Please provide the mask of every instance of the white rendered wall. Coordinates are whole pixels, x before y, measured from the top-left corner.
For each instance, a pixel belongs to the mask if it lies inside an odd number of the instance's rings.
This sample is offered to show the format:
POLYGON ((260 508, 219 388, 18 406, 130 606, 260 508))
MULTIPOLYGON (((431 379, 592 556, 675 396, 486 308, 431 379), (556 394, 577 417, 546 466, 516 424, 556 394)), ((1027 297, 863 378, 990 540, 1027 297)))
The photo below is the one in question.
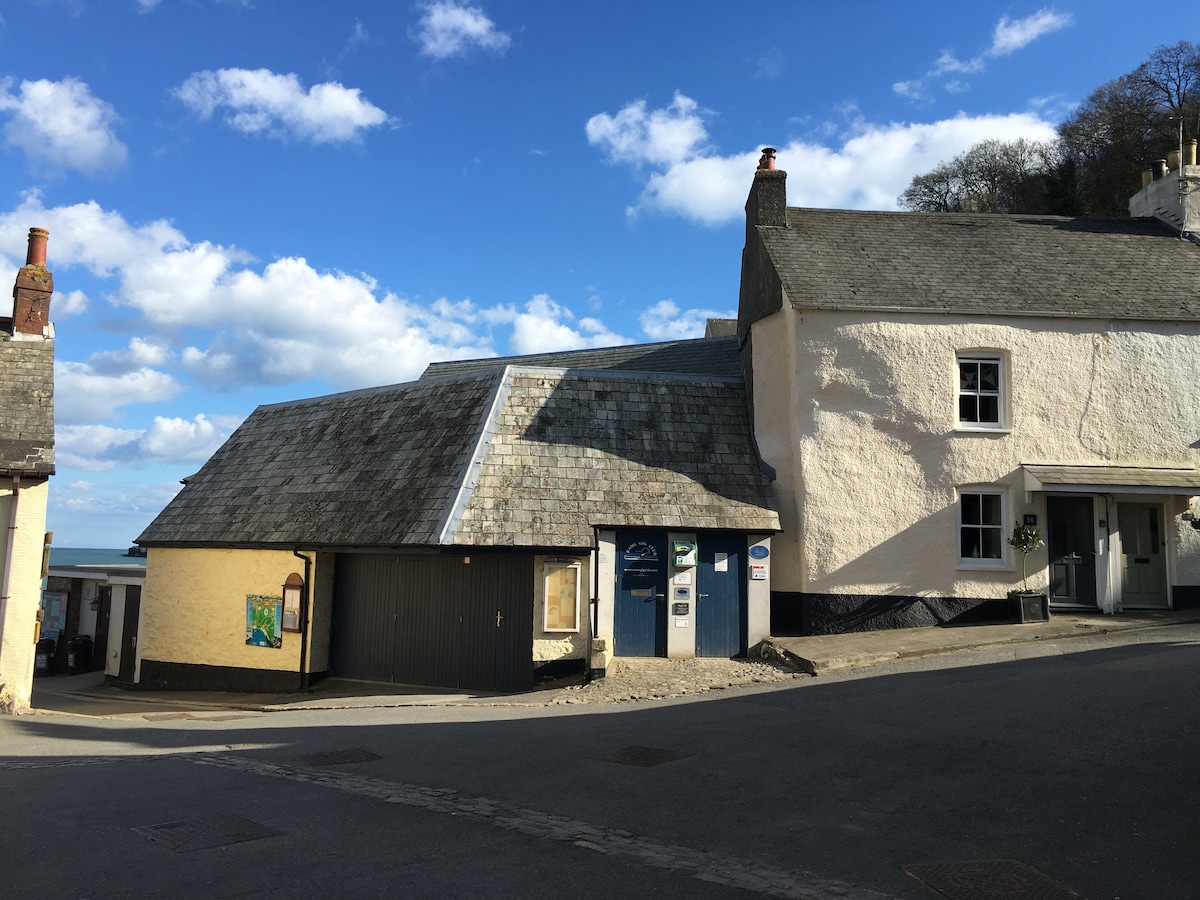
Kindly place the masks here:
MULTIPOLYGON (((753 325, 756 436, 766 461, 777 469, 776 496, 787 532, 773 541, 772 588, 777 591, 999 597, 1020 583, 1020 559, 1010 559, 997 571, 958 568, 956 488, 971 485, 1000 485, 1008 490, 1010 522, 1034 511, 1045 526, 1044 494, 1025 495, 1021 464, 1194 467, 1200 464, 1200 414, 1195 373, 1200 371, 1200 327, 1195 325, 1017 318, 985 321, 937 316, 795 311, 786 309, 753 325), (1006 433, 964 432, 956 429, 956 351, 995 350, 1005 355, 1009 429, 1006 433), (780 558, 789 550, 796 555, 790 567, 780 558), (782 343, 794 329, 792 353, 782 343)), ((1174 581, 1197 583, 1199 541, 1183 533, 1174 554, 1174 581)), ((1045 552, 1028 560, 1045 585, 1045 552)), ((1167 516, 1182 513, 1186 500, 1169 500, 1167 516)))
MULTIPOLYGON (((0 636, 0 694, 4 694, 3 705, 19 711, 28 708, 33 682, 36 621, 41 599, 42 566, 49 481, 26 481, 21 482, 18 493, 16 530, 12 537, 12 570, 8 573, 9 593, 3 620, 3 632, 0 636)), ((9 557, 9 531, 12 497, 11 479, 0 479, 0 576, 9 557)))

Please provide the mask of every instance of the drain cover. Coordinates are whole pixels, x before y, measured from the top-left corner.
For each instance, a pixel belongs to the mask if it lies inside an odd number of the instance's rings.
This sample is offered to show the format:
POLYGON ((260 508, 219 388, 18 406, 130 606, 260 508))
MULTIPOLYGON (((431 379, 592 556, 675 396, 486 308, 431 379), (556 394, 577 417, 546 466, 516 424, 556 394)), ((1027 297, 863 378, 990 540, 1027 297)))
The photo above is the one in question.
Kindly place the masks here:
POLYGON ((254 822, 235 816, 214 816, 191 821, 169 823, 133 828, 135 832, 176 852, 185 852, 216 847, 278 835, 280 832, 254 822))
POLYGON ((651 767, 672 761, 687 758, 690 754, 674 750, 634 746, 593 754, 590 758, 597 760, 646 767, 651 767))
POLYGON ((951 900, 1082 900, 1079 895, 1025 864, 1011 860, 983 860, 977 861, 905 864, 902 868, 908 873, 951 900))
POLYGON ((298 756, 297 760, 308 766, 317 767, 374 761, 383 758, 371 751, 360 748, 347 749, 322 752, 298 756))

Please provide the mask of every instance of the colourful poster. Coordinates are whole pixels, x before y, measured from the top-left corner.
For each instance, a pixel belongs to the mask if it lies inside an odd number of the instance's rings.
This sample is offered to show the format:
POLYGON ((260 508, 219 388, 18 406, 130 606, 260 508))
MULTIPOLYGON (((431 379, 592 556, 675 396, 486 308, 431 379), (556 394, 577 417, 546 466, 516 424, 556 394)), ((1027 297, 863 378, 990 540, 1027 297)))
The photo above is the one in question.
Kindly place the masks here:
POLYGON ((282 645, 282 618, 283 604, 281 596, 256 595, 246 595, 246 645, 279 649, 282 645))

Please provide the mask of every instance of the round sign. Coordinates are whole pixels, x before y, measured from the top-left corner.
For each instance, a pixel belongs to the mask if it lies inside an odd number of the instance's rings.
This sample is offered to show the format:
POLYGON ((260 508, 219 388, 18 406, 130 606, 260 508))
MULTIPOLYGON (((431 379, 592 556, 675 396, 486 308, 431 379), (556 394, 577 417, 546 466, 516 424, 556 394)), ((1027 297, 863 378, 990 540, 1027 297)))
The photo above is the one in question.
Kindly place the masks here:
POLYGON ((770 551, 768 547, 761 545, 755 545, 750 548, 749 553, 750 556, 755 559, 764 559, 768 557, 770 553, 770 551))

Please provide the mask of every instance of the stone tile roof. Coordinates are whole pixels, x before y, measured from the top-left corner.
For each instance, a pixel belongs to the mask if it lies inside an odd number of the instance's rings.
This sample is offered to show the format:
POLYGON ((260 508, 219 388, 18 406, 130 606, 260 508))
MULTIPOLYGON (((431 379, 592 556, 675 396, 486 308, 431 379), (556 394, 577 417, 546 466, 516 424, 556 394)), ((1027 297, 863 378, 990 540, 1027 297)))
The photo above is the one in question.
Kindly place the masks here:
POLYGON ((0 469, 40 476, 53 474, 55 468, 53 400, 53 341, 40 337, 14 336, 0 331, 0 469))
POLYGON ((468 457, 501 377, 495 372, 476 377, 423 383, 419 382, 258 407, 137 539, 143 545, 183 544, 314 546, 383 546, 432 543, 444 513, 457 491, 468 457))
POLYGON ((453 540, 456 544, 589 547, 594 543, 593 526, 774 531, 779 527, 768 480, 761 473, 751 439, 744 383, 739 379, 639 376, 628 373, 513 369, 511 387, 479 476, 453 540))
POLYGON ((1026 491, 1054 490, 1058 488, 1080 490, 1086 489, 1090 492, 1183 494, 1189 496, 1200 494, 1200 472, 1193 469, 1173 469, 1138 467, 1098 466, 1027 465, 1022 466, 1025 474, 1024 482, 1026 491))
POLYGON ((591 547, 599 525, 777 531, 769 483, 759 470, 750 434, 744 384, 741 379, 511 367, 258 408, 136 540, 143 545, 374 547, 417 545, 591 547))
POLYGON ((1152 219, 870 212, 787 208, 788 227, 758 227, 758 231, 794 308, 926 311, 978 315, 1017 315, 1167 320, 1200 320, 1200 249, 1152 219))
POLYGON ((632 371, 741 377, 742 372, 737 339, 735 334, 728 336, 527 355, 431 363, 421 378, 453 375, 502 368, 509 365, 588 369, 616 369, 632 371))

